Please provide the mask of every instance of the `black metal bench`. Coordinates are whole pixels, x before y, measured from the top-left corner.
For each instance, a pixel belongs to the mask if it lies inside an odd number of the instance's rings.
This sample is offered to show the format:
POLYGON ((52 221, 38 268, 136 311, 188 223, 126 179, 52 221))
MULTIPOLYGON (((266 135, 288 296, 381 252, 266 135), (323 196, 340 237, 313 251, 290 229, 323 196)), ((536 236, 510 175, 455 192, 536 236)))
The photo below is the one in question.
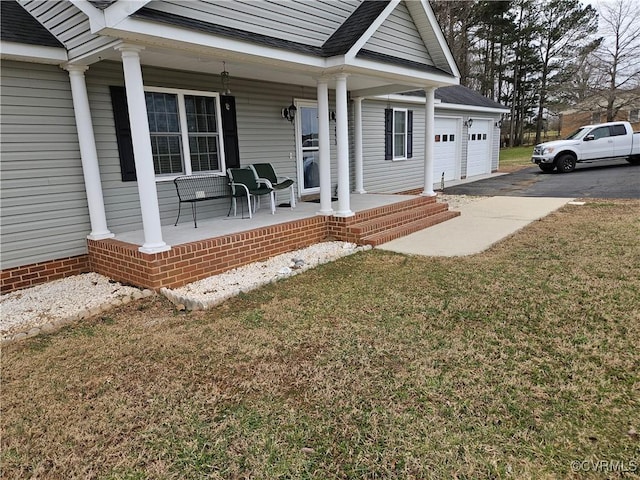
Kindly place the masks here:
POLYGON ((197 224, 196 203, 203 201, 231 197, 231 191, 227 177, 223 175, 203 174, 199 175, 190 175, 180 176, 174 179, 174 182, 179 200, 179 210, 177 219, 174 226, 177 226, 180 216, 182 203, 191 203, 192 209, 192 214, 195 228, 197 228, 197 224))

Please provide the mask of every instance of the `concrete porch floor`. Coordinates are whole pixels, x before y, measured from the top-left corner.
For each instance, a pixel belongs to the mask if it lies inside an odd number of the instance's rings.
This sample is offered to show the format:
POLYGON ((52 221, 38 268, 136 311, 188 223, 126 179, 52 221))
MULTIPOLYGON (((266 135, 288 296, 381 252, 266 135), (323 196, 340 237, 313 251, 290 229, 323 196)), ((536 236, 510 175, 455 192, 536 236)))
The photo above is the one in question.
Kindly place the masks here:
MULTIPOLYGON (((270 214, 268 200, 263 199, 261 208, 249 219, 245 208, 245 218, 241 217, 240 206, 238 206, 238 216, 208 218, 204 215, 198 215, 198 227, 195 229, 189 207, 185 208, 178 226, 166 225, 162 226, 163 239, 168 245, 173 246, 241 232, 259 228, 317 216, 321 204, 310 202, 297 202, 295 210, 288 207, 277 207, 275 215, 270 214)), ((350 199, 351 210, 355 213, 370 209, 390 205, 417 197, 413 195, 383 194, 351 194, 350 199)), ((137 230, 116 234, 115 239, 127 243, 141 246, 144 242, 143 230, 137 230)), ((332 202, 332 208, 337 209, 337 202, 332 202)))

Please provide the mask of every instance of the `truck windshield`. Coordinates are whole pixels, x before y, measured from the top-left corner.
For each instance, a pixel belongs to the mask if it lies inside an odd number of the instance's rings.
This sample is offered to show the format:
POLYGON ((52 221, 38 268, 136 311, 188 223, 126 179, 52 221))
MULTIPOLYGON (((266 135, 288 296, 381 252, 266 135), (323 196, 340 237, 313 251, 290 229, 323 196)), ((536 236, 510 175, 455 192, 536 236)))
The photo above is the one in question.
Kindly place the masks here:
POLYGON ((589 129, 590 128, 582 127, 577 130, 568 136, 567 135, 566 140, 569 140, 581 138, 589 129))

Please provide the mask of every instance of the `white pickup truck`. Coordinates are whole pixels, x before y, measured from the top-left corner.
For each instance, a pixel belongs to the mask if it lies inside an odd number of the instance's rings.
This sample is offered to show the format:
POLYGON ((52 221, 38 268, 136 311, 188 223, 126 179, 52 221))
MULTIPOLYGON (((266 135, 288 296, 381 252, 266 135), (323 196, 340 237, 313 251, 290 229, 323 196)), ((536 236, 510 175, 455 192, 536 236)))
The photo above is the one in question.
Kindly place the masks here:
POLYGON ((558 173, 565 173, 573 171, 577 163, 616 159, 624 159, 635 165, 640 164, 640 132, 634 133, 629 122, 611 122, 602 124, 583 126, 563 140, 552 141, 536 145, 533 151, 532 162, 538 165, 543 172, 550 172, 557 168, 558 173))

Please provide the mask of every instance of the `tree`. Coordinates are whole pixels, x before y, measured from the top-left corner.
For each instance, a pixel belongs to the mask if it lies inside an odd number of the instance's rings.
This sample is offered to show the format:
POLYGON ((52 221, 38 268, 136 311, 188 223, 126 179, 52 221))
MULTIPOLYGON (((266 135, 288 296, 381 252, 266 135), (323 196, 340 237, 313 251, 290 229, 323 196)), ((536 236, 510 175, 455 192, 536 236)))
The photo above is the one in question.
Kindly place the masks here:
POLYGON ((558 80, 562 80, 560 73, 575 61, 578 53, 591 43, 590 39, 597 29, 597 14, 594 8, 589 5, 583 7, 579 0, 548 0, 536 4, 538 21, 535 34, 540 62, 535 142, 539 144, 544 124, 544 115, 549 98, 549 94, 558 80))
POLYGON ((599 4, 600 22, 600 31, 605 37, 600 47, 594 54, 594 66, 598 75, 594 78, 593 88, 595 95, 606 108, 607 121, 613 121, 621 108, 639 101, 640 97, 640 63, 639 59, 640 43, 640 4, 635 0, 607 0, 599 4))

